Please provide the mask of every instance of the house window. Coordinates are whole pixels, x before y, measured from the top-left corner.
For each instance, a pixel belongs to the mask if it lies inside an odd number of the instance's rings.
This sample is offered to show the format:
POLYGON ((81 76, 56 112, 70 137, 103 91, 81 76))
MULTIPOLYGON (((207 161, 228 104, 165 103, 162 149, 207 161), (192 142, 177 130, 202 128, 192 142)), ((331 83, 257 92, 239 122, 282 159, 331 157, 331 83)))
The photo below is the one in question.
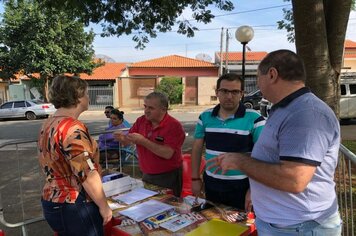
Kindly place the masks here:
POLYGON ((211 96, 210 99, 211 102, 216 101, 217 101, 217 97, 215 96, 211 96))

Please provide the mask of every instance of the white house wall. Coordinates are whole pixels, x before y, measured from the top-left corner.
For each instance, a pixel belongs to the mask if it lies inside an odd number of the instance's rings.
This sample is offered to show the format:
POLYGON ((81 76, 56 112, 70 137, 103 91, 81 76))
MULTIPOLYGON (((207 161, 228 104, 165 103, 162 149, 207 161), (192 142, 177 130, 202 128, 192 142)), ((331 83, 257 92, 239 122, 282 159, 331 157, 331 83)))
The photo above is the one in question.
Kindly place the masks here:
POLYGON ((215 94, 216 82, 218 78, 218 77, 199 77, 198 80, 198 105, 211 105, 216 104, 219 102, 217 100, 211 99, 213 98, 217 95, 215 94))

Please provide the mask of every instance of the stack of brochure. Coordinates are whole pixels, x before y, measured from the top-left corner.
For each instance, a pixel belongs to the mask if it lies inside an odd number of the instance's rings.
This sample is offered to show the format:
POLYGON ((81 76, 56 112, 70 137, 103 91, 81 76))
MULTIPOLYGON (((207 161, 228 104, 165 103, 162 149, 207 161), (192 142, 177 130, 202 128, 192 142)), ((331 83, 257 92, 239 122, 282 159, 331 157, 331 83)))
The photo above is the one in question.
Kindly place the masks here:
POLYGON ((167 204, 161 202, 156 200, 148 200, 148 201, 141 203, 124 210, 120 211, 120 215, 121 214, 130 218, 138 222, 140 222, 144 220, 149 217, 157 215, 163 212, 166 212, 170 210, 174 209, 174 206, 167 204))
POLYGON ((107 181, 103 183, 103 189, 106 197, 108 197, 124 192, 129 191, 132 187, 131 179, 130 176, 126 175, 117 175, 111 176, 110 174, 110 178, 106 178, 103 180, 107 181))
POLYGON ((140 187, 141 188, 136 188, 132 190, 129 192, 112 197, 112 199, 119 202, 124 203, 129 205, 134 203, 145 199, 155 195, 159 193, 154 191, 153 191, 140 187))

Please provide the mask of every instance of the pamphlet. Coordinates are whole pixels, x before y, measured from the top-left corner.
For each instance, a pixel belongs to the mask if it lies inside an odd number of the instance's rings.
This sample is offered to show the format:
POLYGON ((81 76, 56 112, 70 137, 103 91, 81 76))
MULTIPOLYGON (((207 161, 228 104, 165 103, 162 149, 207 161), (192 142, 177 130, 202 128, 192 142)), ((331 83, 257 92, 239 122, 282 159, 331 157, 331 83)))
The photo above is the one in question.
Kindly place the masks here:
POLYGON ((171 219, 159 225, 162 227, 172 232, 175 232, 193 223, 193 221, 189 219, 185 218, 181 216, 178 216, 171 219))
POLYGON ((156 200, 148 200, 148 201, 141 203, 124 210, 120 211, 120 214, 128 217, 138 222, 142 221, 147 218, 154 216, 163 212, 168 211, 174 208, 174 206, 166 204, 156 200))
POLYGON ((119 201, 129 205, 142 200, 148 198, 157 194, 157 192, 153 191, 141 187, 132 190, 129 192, 122 194, 119 195, 111 198, 114 200, 119 201))

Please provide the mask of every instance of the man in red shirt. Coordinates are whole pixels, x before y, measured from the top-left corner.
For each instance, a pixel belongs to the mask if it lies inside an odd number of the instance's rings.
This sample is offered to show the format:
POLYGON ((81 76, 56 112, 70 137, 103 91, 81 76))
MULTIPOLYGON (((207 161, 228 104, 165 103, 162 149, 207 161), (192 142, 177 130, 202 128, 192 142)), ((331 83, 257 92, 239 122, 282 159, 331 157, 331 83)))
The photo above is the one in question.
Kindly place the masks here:
POLYGON ((158 186, 170 188, 176 196, 180 196, 182 188, 182 154, 181 150, 185 137, 185 133, 182 126, 179 121, 172 117, 167 113, 168 107, 168 97, 159 92, 152 92, 144 98, 144 115, 138 118, 127 135, 119 131, 114 133, 114 137, 124 144, 132 143, 136 144, 139 160, 139 165, 143 175, 142 180, 148 183, 154 184, 158 186))

